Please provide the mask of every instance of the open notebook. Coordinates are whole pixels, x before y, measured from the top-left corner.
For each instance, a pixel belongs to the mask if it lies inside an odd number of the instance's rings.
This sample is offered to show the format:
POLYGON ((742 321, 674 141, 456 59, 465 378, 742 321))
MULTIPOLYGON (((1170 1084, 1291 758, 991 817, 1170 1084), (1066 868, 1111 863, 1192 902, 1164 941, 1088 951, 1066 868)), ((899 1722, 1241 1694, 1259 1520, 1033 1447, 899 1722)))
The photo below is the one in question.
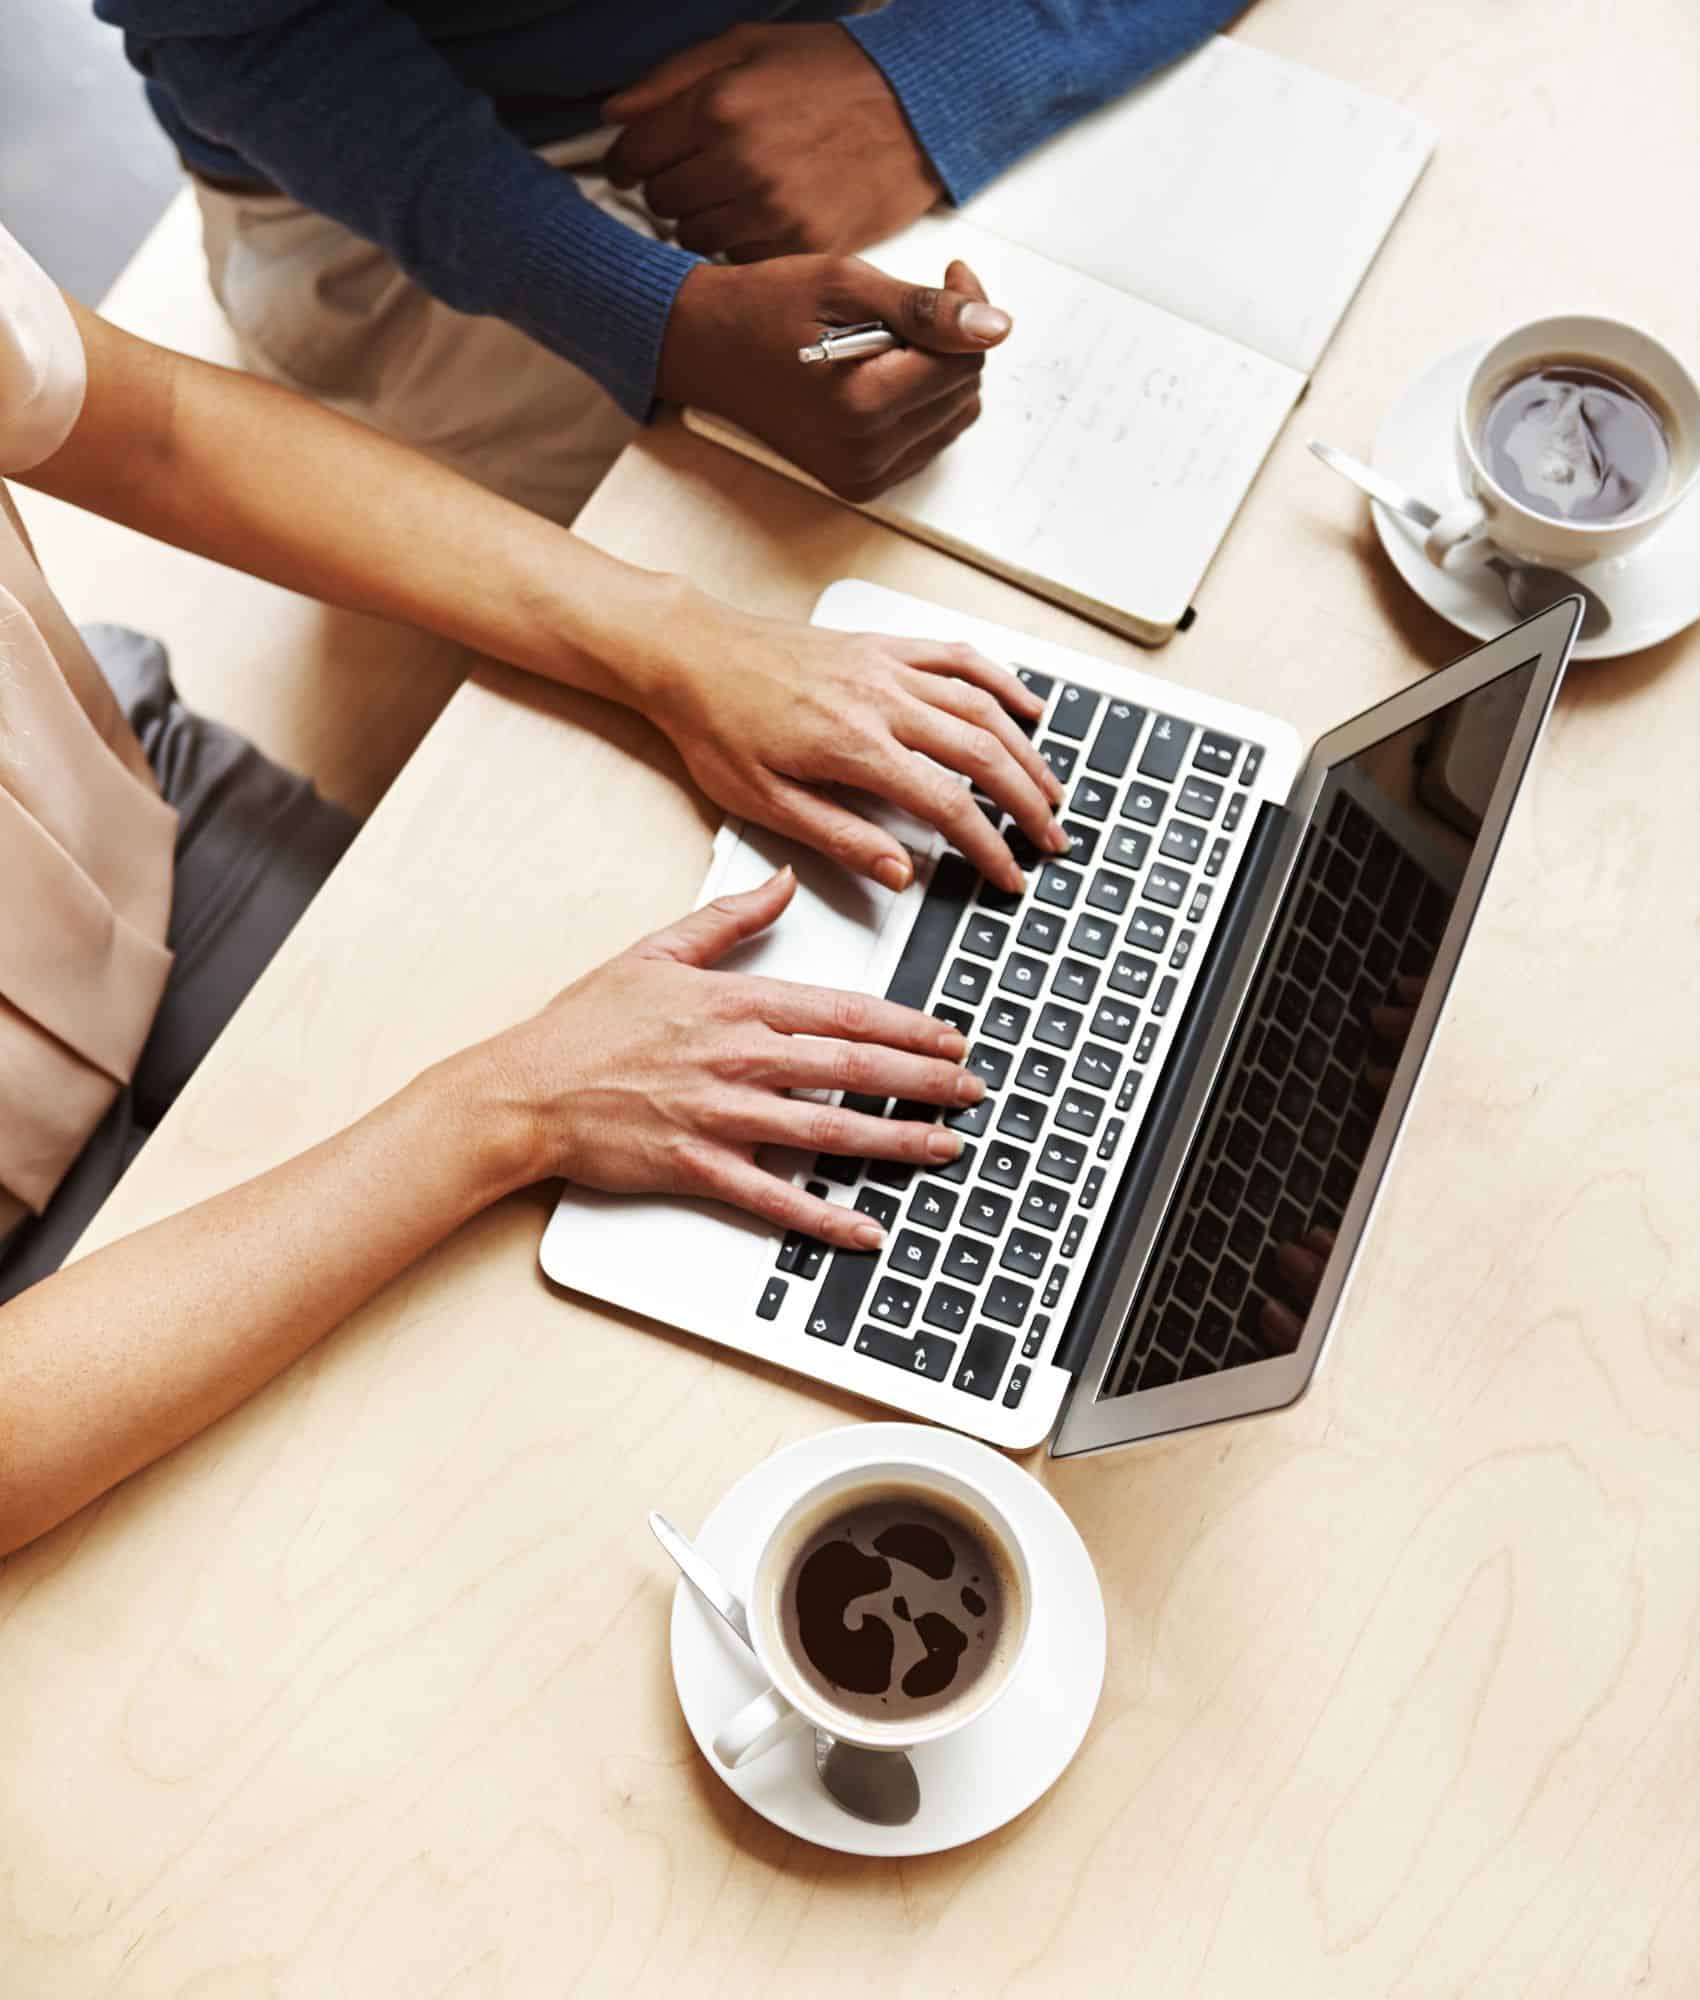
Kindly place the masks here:
MULTIPOLYGON (((937 284, 950 258, 963 257, 1016 322, 1009 340, 989 358, 982 419, 925 470, 867 507, 869 513, 1148 644, 1169 638, 1293 403, 1432 151, 1433 132, 1405 109, 1300 66, 1218 37, 1191 56, 1037 151, 957 214, 934 213, 866 253, 870 261, 903 278, 937 284)), ((690 426, 808 484, 815 483, 746 433, 706 412, 689 410, 690 426)))

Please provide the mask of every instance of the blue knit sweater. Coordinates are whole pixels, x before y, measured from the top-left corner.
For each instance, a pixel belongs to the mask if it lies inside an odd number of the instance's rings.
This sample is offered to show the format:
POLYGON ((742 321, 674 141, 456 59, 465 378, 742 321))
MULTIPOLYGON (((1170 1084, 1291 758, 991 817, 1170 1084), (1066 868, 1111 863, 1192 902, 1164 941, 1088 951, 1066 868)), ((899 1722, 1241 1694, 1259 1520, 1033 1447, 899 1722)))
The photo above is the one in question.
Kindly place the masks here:
MULTIPOLYGON (((419 284, 459 311, 500 316, 593 375, 636 417, 648 415, 667 314, 694 255, 641 237, 579 195, 572 179, 537 159, 530 148, 595 128, 601 101, 672 53, 749 19, 822 20, 842 15, 850 1, 645 0, 94 0, 97 15, 121 28, 157 115, 191 168, 236 184, 276 188, 382 246, 419 284)), ((952 200, 959 203, 1047 136, 1200 42, 1245 0, 894 0, 882 10, 843 23, 888 80, 952 200)))

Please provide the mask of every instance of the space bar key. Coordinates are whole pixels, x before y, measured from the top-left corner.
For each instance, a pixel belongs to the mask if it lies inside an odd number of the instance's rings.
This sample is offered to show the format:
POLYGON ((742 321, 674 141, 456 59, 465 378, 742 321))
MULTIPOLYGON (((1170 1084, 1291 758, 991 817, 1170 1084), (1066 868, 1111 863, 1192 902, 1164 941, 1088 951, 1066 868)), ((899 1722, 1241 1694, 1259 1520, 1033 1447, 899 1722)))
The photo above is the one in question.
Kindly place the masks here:
POLYGON ((888 1000, 914 1009, 924 1008, 960 918, 970 900, 977 878, 974 870, 957 855, 945 855, 937 865, 885 995, 888 1000))

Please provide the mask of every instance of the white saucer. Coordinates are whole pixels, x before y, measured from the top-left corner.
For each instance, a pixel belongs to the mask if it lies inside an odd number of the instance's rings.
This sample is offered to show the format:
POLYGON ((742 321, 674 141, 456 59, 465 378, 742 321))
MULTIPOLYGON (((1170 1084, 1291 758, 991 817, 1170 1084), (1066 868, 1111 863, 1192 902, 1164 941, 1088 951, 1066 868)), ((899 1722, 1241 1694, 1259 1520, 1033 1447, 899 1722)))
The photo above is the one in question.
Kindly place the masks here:
MULTIPOLYGON (((1573 573, 1605 601, 1614 620, 1604 635, 1576 642, 1574 658, 1609 659, 1655 645, 1700 618, 1700 490, 1699 486, 1656 532, 1633 550, 1580 567, 1573 573)), ((1422 373, 1388 410, 1373 445, 1373 465, 1444 513, 1462 498, 1453 456, 1456 412, 1467 379, 1488 342, 1483 338, 1451 354, 1422 373)), ((1370 505, 1378 535, 1396 569, 1421 599, 1459 628, 1479 639, 1494 638, 1516 620, 1498 574, 1485 569, 1445 572, 1424 555, 1420 529, 1376 503, 1370 505)))
POLYGON ((1106 1659, 1106 1625, 1102 1596, 1091 1560, 1073 1524, 1043 1487, 1003 1455, 965 1437, 933 1427, 895 1423, 854 1425, 805 1439, 758 1465, 725 1495, 693 1538, 739 1596, 748 1599, 755 1556, 767 1529, 792 1496, 814 1481, 871 1458, 901 1454, 981 1482, 1027 1543, 1033 1579, 1030 1632, 1015 1675, 990 1711, 954 1735, 913 1752, 923 1802, 915 1820, 901 1828, 869 1825, 842 1811, 821 1788, 815 1769, 813 1733, 798 1732, 737 1772, 727 1771, 712 1752, 712 1737, 725 1719, 766 1685, 760 1668, 681 1577, 671 1619, 671 1664, 684 1716, 710 1769, 746 1804, 789 1833, 844 1853, 909 1857, 951 1848, 989 1834, 1034 1803, 1064 1772, 1085 1735, 1101 1691, 1106 1659))

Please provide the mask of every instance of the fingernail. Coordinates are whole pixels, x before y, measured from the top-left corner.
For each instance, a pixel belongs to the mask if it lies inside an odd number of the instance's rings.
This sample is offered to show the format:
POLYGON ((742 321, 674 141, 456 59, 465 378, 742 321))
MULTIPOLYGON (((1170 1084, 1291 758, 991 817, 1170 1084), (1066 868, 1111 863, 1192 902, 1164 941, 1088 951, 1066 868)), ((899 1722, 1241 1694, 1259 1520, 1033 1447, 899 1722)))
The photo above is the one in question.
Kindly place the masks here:
POLYGON ((967 1045, 965 1038, 957 1031, 947 1026, 940 1034, 936 1045, 940 1054, 950 1060, 959 1061, 966 1055, 967 1045))
POLYGON ((876 864, 874 871, 875 878, 892 892, 900 892, 907 887, 910 880, 910 871, 906 865, 891 857, 887 857, 876 864))
POLYGON ((876 1224, 869 1221, 856 1225, 852 1232, 851 1240, 855 1247, 866 1250, 875 1250, 880 1248, 884 1240, 884 1231, 876 1224))
POLYGON ((1047 844, 1049 851, 1059 854, 1067 852, 1071 844, 1069 837, 1059 822, 1053 819, 1047 833, 1047 844))
POLYGON ((983 1079, 972 1072, 964 1072, 957 1079, 955 1094, 959 1102, 966 1104, 976 1103, 986 1094, 986 1085, 983 1079))
POLYGON ((959 321, 960 329, 970 337, 988 344, 1004 337, 1012 325, 1011 317, 1002 310, 980 302, 969 302, 962 309, 959 321))
POLYGON ((931 1159, 942 1162, 956 1158, 962 1150, 963 1141, 958 1135, 940 1130, 934 1130, 929 1136, 926 1145, 927 1154, 931 1159))

